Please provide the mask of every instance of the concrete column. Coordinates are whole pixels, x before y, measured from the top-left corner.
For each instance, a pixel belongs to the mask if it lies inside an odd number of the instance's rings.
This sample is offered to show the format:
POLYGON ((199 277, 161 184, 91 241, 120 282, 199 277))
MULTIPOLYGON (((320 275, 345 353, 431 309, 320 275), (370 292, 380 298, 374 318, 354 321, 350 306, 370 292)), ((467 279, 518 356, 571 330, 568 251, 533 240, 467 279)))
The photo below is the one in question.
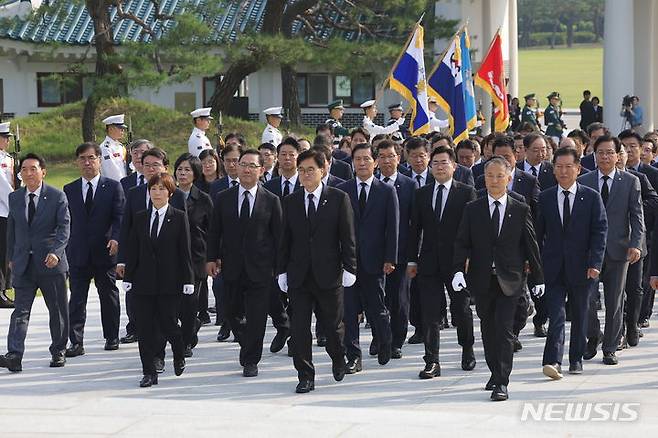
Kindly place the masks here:
MULTIPOLYGON (((653 82, 653 94, 652 99, 654 103, 653 125, 653 129, 658 129, 658 79, 654 73, 653 82)), ((658 25, 656 24, 658 21, 658 5, 654 5, 653 11, 652 30, 652 36, 651 38, 654 42, 654 47, 653 50, 658 50, 658 42, 654 41, 658 38, 658 25)), ((654 54, 653 59, 653 63, 652 70, 653 72, 658 72, 658 55, 654 54)))
POLYGON ((603 89, 604 123, 611 129, 613 133, 617 133, 622 124, 622 119, 619 114, 623 95, 633 94, 634 82, 634 33, 632 24, 634 20, 634 9, 632 0, 606 0, 605 5, 604 55, 603 82, 603 89))
POLYGON ((509 74, 508 93, 513 97, 518 97, 519 89, 518 53, 518 31, 517 4, 517 0, 509 0, 508 5, 508 12, 509 58, 509 74))
POLYGON ((642 36, 635 39, 634 52, 635 63, 634 74, 634 86, 633 94, 637 95, 640 99, 640 105, 644 111, 644 122, 641 131, 642 134, 649 130, 653 130, 655 115, 657 110, 654 95, 654 91, 656 84, 654 65, 656 56, 654 51, 658 50, 658 45, 655 40, 658 36, 655 29, 654 18, 655 12, 658 8, 654 0, 636 0, 634 14, 635 18, 633 28, 637 29, 637 34, 642 36))
MULTIPOLYGON (((493 0, 482 0, 482 49, 479 62, 481 63, 488 49, 491 40, 496 29, 492 29, 491 18, 491 4, 493 0)), ((492 111, 491 107, 492 101, 490 97, 487 93, 481 92, 482 100, 482 112, 485 119, 485 123, 482 127, 482 134, 485 135, 491 133, 491 125, 492 111)))

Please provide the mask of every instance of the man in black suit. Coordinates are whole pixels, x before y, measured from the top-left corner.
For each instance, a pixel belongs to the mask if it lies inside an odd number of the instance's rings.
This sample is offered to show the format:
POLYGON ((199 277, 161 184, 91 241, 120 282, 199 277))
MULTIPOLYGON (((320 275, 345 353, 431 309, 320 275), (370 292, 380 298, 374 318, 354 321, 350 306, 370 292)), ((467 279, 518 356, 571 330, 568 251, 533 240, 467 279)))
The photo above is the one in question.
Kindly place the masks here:
POLYGON ((325 166, 324 176, 322 179, 322 183, 330 187, 336 187, 340 184, 344 182, 345 180, 336 176, 331 174, 330 171, 331 162, 330 159, 332 156, 332 151, 330 147, 325 145, 314 145, 311 149, 322 152, 327 159, 325 166))
POLYGON ((207 271, 209 275, 216 276, 222 269, 228 298, 227 315, 233 330, 240 342, 240 365, 244 367, 243 372, 244 377, 254 377, 258 375, 258 364, 262 355, 262 350, 273 279, 275 274, 277 249, 281 232, 282 216, 281 205, 278 197, 257 184, 263 172, 263 158, 256 150, 247 150, 242 153, 239 163, 240 185, 225 191, 217 196, 208 241, 207 271), (241 321, 245 315, 246 323, 241 321))
POLYGON ((478 179, 484 172, 484 165, 487 160, 492 156, 492 143, 494 139, 498 136, 503 134, 492 132, 483 138, 481 146, 482 155, 479 161, 475 163, 471 169, 476 183, 478 179))
POLYGON ((371 146, 365 142, 352 147, 352 160, 355 167, 356 177, 337 186, 349 195, 352 204, 357 240, 357 279, 355 285, 345 290, 345 347, 348 360, 347 373, 351 374, 361 371, 362 367, 361 351, 359 343, 359 325, 358 316, 362 305, 377 340, 378 362, 383 366, 391 359, 392 337, 390 323, 390 315, 385 303, 385 276, 393 272, 397 261, 399 217, 399 205, 395 189, 374 177, 375 162, 371 146))
MULTIPOLYGON (((456 167, 453 176, 454 180, 474 187, 474 180, 472 172, 470 167, 464 166, 456 162, 456 167)), ((455 146, 452 137, 448 135, 438 133, 432 136, 432 140, 431 149, 433 150, 440 146, 448 147, 454 150, 455 146)))
POLYGON ((618 138, 624 146, 626 150, 627 156, 626 168, 646 175, 654 190, 658 190, 658 168, 646 164, 641 161, 641 157, 643 140, 641 136, 635 132, 630 130, 625 130, 620 133, 618 138))
POLYGON ((341 381, 344 377, 346 369, 343 341, 344 333, 343 315, 344 311, 343 296, 343 287, 354 284, 357 272, 355 235, 352 208, 348 195, 337 189, 325 186, 321 182, 326 157, 318 151, 308 150, 299 155, 297 165, 305 188, 285 198, 283 203, 284 219, 280 251, 277 258, 279 275, 278 282, 281 290, 289 292, 294 316, 292 320, 292 339, 295 345, 293 362, 298 374, 299 382, 295 392, 306 393, 314 389, 315 370, 312 362, 311 313, 314 305, 319 308, 318 316, 328 338, 326 349, 332 360, 332 372, 336 381, 341 381))
POLYGON ((557 183, 553 170, 553 166, 550 162, 546 161, 547 151, 547 144, 545 136, 540 133, 533 132, 527 135, 523 139, 523 145, 525 152, 525 160, 521 161, 516 164, 517 168, 521 169, 537 178, 540 191, 555 186, 557 183))
MULTIPOLYGON (((401 349, 406 339, 408 329, 409 307, 409 287, 410 279, 406 273, 406 263, 408 256, 409 227, 413 200, 416 186, 413 180, 397 171, 400 158, 397 144, 389 140, 384 140, 378 144, 376 149, 377 157, 377 166, 380 171, 379 180, 394 187, 398 196, 399 210, 398 259, 396 267, 391 273, 386 276, 385 287, 385 300, 391 316, 392 348, 391 357, 399 360, 402 356, 401 349)), ((374 350, 371 354, 376 351, 377 341, 373 337, 373 344, 374 350)))
POLYGON ((529 266, 529 277, 535 294, 543 294, 543 273, 530 209, 528 205, 517 201, 507 195, 507 187, 511 180, 511 166, 504 158, 495 156, 485 164, 485 180, 488 196, 469 203, 465 208, 455 243, 453 289, 458 292, 466 287, 476 296, 476 310, 481 322, 481 329, 486 361, 492 375, 485 388, 492 390, 491 399, 495 401, 508 400, 507 388, 513 360, 513 322, 519 296, 524 293, 526 282, 526 262, 529 266))
MULTIPOLYGON (((117 258, 117 276, 123 278, 125 271, 126 255, 125 250, 127 246, 135 216, 138 212, 151 209, 152 205, 147 183, 133 187, 126 195, 126 199, 119 237, 119 248, 117 258)), ((147 181, 154 176, 162 172, 166 172, 169 163, 166 153, 157 146, 146 151, 142 155, 142 164, 145 177, 147 181)), ((128 322, 126 326, 126 336, 120 339, 120 343, 131 343, 137 341, 136 320, 133 305, 133 295, 126 290, 126 311, 128 318, 128 322)), ((186 212, 186 203, 184 194, 177 188, 169 201, 170 206, 186 212)))
POLYGON ((608 134, 610 133, 607 128, 604 124, 599 122, 591 123, 587 128, 587 135, 589 138, 589 144, 588 149, 591 151, 581 159, 581 165, 590 171, 596 170, 597 166, 596 157, 593 151, 593 147, 598 137, 608 134))
POLYGON ((100 176, 101 149, 96 143, 84 143, 76 148, 76 160, 82 177, 64 186, 71 217, 71 233, 67 250, 71 294, 69 300, 69 337, 71 345, 66 352, 66 357, 74 357, 84 354, 83 337, 86 319, 86 308, 90 282, 93 278, 100 300, 101 320, 105 342, 105 350, 115 350, 119 348, 119 339, 120 308, 119 291, 116 284, 116 259, 121 221, 125 199, 120 182, 100 176))
POLYGON ((134 172, 121 179, 120 182, 123 189, 124 195, 128 193, 131 188, 137 186, 135 185, 147 184, 148 182, 144 175, 141 160, 142 154, 147 150, 153 148, 153 144, 148 140, 144 139, 140 139, 134 141, 130 146, 131 163, 135 170, 134 172))
POLYGON ((270 143, 263 143, 257 148, 263 158, 264 166, 264 172, 261 178, 260 182, 264 184, 279 175, 277 165, 277 147, 270 143))
POLYGON ((453 179, 456 162, 455 154, 451 147, 439 146, 431 154, 430 166, 435 182, 422 188, 417 191, 412 210, 408 256, 409 261, 407 271, 410 277, 417 277, 420 293, 423 318, 425 353, 424 358, 426 365, 419 375, 422 380, 440 376, 439 352, 441 309, 446 306, 444 288, 448 290, 451 301, 451 311, 457 326, 458 342, 462 349, 462 369, 466 371, 474 370, 476 364, 473 348, 473 316, 470 307, 470 297, 468 291, 454 292, 451 283, 453 268, 452 260, 455 238, 466 204, 476 199, 476 193, 473 187, 459 182, 453 179))

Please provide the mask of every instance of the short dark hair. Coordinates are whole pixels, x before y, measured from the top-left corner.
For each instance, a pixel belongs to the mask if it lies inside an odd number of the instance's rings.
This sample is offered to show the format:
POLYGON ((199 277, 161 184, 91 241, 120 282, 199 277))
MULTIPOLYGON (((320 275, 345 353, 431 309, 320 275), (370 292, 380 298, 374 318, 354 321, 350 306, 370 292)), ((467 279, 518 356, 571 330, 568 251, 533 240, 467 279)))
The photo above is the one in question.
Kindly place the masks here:
POLYGON ((240 155, 242 154, 243 148, 244 145, 241 143, 237 145, 235 144, 228 144, 222 149, 221 154, 221 158, 223 162, 224 159, 226 154, 227 154, 231 152, 236 152, 240 155))
POLYGON ((366 150, 370 151, 371 157, 375 158, 375 154, 373 150, 373 149, 369 143, 358 143, 360 144, 353 145, 351 152, 351 157, 354 158, 355 153, 360 150, 366 150))
POLYGON ((491 149, 493 154, 495 154, 496 149, 500 147, 510 147, 513 152, 515 149, 514 140, 512 136, 506 135, 501 135, 496 137, 493 141, 491 149))
POLYGON ((572 138, 578 138, 583 145, 587 145, 590 141, 589 137, 586 132, 580 129, 574 129, 567 134, 567 137, 572 138))
POLYGON ((374 143, 381 140, 391 139, 391 137, 387 134, 378 134, 371 138, 371 143, 374 143))
POLYGON ((349 134, 351 138, 352 136, 353 138, 354 134, 359 133, 363 135, 369 143, 370 141, 370 135, 366 130, 361 127, 357 127, 357 128, 352 129, 349 134))
POLYGON ((93 149, 95 154, 100 158, 101 158, 101 151, 100 147, 97 143, 93 142, 86 142, 81 144, 77 147, 75 152, 76 158, 78 157, 84 152, 90 149, 93 149))
POLYGON ((152 188, 155 184, 161 184, 169 191, 170 198, 176 190, 176 185, 173 177, 169 174, 165 172, 161 172, 156 174, 148 180, 148 189, 152 188))
POLYGON ((630 129, 628 129, 623 131, 618 135, 619 140, 623 140, 629 138, 635 138, 641 146, 642 141, 642 137, 636 132, 630 129))
POLYGON ((224 139, 224 143, 227 143, 229 139, 230 140, 234 138, 238 141, 241 146, 246 146, 246 140, 244 136, 240 133, 236 132, 231 132, 226 135, 224 139))
POLYGON ((437 146, 431 153, 430 157, 430 161, 432 160, 434 156, 443 153, 448 154, 449 157, 452 162, 456 162, 456 157, 455 152, 451 147, 447 146, 437 146))
POLYGON ((259 151, 266 149, 276 154, 277 152, 277 148, 271 143, 262 143, 258 148, 259 151))
POLYGON ((583 95, 591 95, 591 91, 589 90, 584 90, 583 93, 583 95))
POLYGON ((295 138, 291 137, 287 137, 276 147, 277 154, 279 153, 281 149, 284 145, 288 145, 293 147, 299 152, 301 148, 300 147, 298 142, 295 138))
POLYGON ((498 164, 503 165, 508 172, 512 172, 512 167, 506 159, 501 156, 497 155, 493 155, 492 157, 487 160, 484 164, 484 168, 485 172, 486 170, 490 165, 494 164, 498 164))
POLYGON ((621 149, 621 144, 620 140, 616 137, 612 136, 609 134, 604 134, 596 139, 596 140, 593 147, 594 152, 596 152, 599 145, 604 142, 613 142, 615 147, 615 152, 619 153, 621 149))
POLYGON ((153 147, 143 153, 141 159, 142 163, 144 163, 145 158, 149 156, 153 156, 161 160, 162 160, 164 166, 168 166, 169 162, 167 155, 165 151, 158 147, 153 147))
POLYGON ((318 168, 322 169, 325 167, 326 161, 324 153, 313 148, 302 152, 298 155, 297 160, 297 166, 299 166, 304 160, 308 159, 312 159, 318 167, 318 168))
POLYGON ((154 146, 150 140, 144 139, 136 139, 138 140, 134 140, 129 146, 130 151, 131 150, 145 144, 147 145, 149 150, 150 149, 154 147, 154 146))
POLYGON ((326 136, 322 135, 316 135, 313 142, 313 146, 318 145, 325 145, 329 146, 331 143, 330 141, 326 136))
POLYGON ((587 133, 588 137, 591 137, 592 132, 597 131, 595 130, 603 129, 607 135, 608 130, 607 128, 603 123, 599 122, 593 122, 587 126, 587 133))
POLYGON ((400 146, 395 142, 389 139, 385 139, 378 143, 378 144, 375 149, 376 154, 377 158, 382 150, 387 149, 394 149, 394 150, 399 157, 401 154, 400 146))
POLYGON ((330 133, 333 134, 333 129, 331 125, 327 123, 322 123, 317 125, 316 126, 315 130, 316 136, 319 132, 320 131, 325 130, 329 130, 330 133))
POLYGON ((193 181, 196 181, 202 178, 202 169, 201 160, 187 151, 179 156, 175 162, 174 167, 174 176, 176 179, 176 171, 182 162, 188 161, 192 170, 194 176, 193 181))
POLYGON ((455 151, 458 151, 462 149, 470 150, 474 152, 475 153, 477 153, 478 146, 476 142, 474 140, 468 139, 464 139, 459 142, 455 148, 455 151))
POLYGON ((542 133, 536 132, 532 132, 527 135, 523 138, 523 142, 524 148, 528 149, 535 141, 539 139, 543 139, 545 143, 548 143, 546 138, 542 133))
POLYGON ((658 149, 658 146, 656 142, 653 138, 645 136, 642 141, 641 143, 650 143, 652 146, 652 153, 656 153, 658 149))
POLYGON ((203 149, 199 155, 199 160, 202 161, 206 159, 208 157, 210 157, 214 159, 216 164, 216 177, 219 178, 221 174, 222 170, 221 171, 222 167, 220 161, 219 155, 217 153, 214 149, 203 149))
POLYGON ((26 154, 22 157, 20 161, 21 163, 21 168, 23 163, 23 162, 29 159, 37 160, 41 169, 46 169, 46 162, 44 158, 38 154, 36 153, 31 152, 26 154))
POLYGON ((242 157, 246 156, 247 155, 254 155, 258 157, 258 162, 260 166, 264 166, 264 160, 262 156, 258 150, 251 148, 247 149, 246 149, 240 154, 239 161, 241 161, 242 157))
POLYGON ((428 140, 422 137, 415 136, 417 137, 412 137, 408 139, 405 143, 405 149, 409 152, 416 149, 423 148, 429 153, 430 147, 428 140))
POLYGON ((311 150, 322 152, 325 156, 325 158, 328 162, 331 161, 332 157, 332 150, 330 146, 324 145, 315 145, 311 147, 311 150))
POLYGON ((435 133, 430 137, 430 141, 432 145, 437 142, 445 139, 450 147, 454 147, 454 145, 453 138, 449 135, 441 133, 435 133))
POLYGON ((553 155, 553 164, 555 164, 558 157, 562 156, 566 156, 568 155, 573 157, 575 163, 579 164, 580 162, 580 158, 578 153, 576 149, 571 147, 564 147, 556 150, 553 155))

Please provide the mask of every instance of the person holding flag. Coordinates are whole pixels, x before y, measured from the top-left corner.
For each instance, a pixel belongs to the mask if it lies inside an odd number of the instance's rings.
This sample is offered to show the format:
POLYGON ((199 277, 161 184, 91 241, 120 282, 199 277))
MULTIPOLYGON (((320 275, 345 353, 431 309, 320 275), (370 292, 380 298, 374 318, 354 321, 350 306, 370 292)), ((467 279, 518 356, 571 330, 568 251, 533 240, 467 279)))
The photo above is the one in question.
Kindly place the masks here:
POLYGON ((400 131, 400 127, 404 124, 405 120, 403 117, 396 120, 392 124, 385 126, 375 125, 374 120, 377 115, 376 100, 369 100, 362 103, 360 106, 364 111, 363 127, 369 134, 371 138, 381 134, 392 134, 400 131))

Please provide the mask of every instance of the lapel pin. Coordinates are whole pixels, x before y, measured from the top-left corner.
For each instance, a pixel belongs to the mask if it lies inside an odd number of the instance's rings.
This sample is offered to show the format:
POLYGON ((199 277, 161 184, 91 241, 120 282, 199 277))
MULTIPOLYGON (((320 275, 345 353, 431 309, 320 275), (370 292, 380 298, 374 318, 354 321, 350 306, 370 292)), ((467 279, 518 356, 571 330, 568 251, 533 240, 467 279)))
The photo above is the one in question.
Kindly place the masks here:
POLYGON ((509 216, 507 217, 511 218, 512 217, 511 213, 507 215, 509 216))
POLYGON ((579 198, 581 199, 581 201, 585 199, 583 197, 579 198))

